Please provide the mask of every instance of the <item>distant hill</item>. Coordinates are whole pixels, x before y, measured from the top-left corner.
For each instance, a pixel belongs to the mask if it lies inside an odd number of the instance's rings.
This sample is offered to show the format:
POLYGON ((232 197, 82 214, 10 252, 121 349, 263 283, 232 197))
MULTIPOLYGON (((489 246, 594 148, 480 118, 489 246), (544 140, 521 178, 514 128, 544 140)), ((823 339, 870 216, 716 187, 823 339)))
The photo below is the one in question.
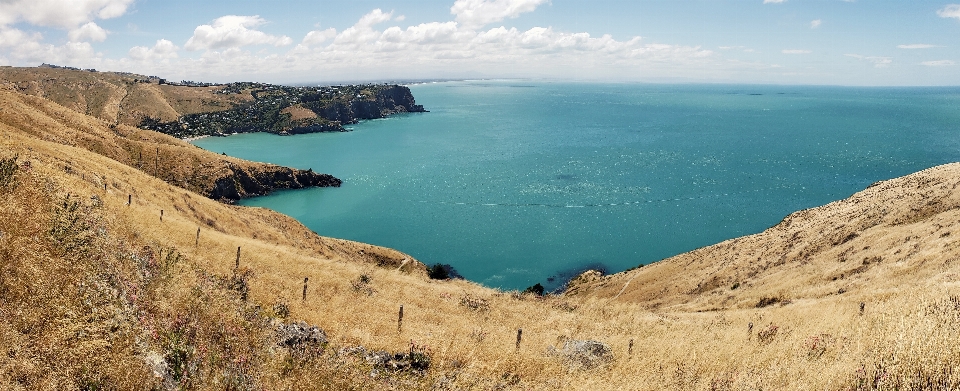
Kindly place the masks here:
POLYGON ((77 111, 113 123, 154 130, 180 138, 247 132, 265 132, 288 134, 329 131, 344 131, 343 125, 366 119, 375 119, 402 112, 424 112, 424 108, 416 103, 408 87, 396 85, 374 84, 318 87, 296 87, 247 82, 216 84, 186 81, 175 83, 155 76, 73 69, 49 66, 35 68, 0 67, 0 79, 18 92, 45 98, 77 111))

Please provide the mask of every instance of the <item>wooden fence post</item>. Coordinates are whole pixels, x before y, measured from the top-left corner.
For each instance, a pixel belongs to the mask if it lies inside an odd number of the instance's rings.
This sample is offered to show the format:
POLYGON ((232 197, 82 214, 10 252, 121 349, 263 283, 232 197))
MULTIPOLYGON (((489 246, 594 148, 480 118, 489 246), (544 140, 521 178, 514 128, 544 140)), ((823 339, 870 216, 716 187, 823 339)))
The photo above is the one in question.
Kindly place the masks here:
POLYGON ((199 226, 196 233, 195 246, 198 246, 199 242, 200 231, 200 227, 199 226))
POLYGON ((403 311, 403 305, 400 305, 398 319, 398 333, 402 332, 403 311))
POLYGON ((128 199, 127 206, 130 206, 132 203, 132 194, 128 194, 128 199))
POLYGON ((632 358, 633 349, 634 345, 634 339, 630 339, 629 341, 628 354, 629 358, 627 359, 632 358))
POLYGON ((240 246, 238 246, 237 250, 235 266, 235 270, 239 268, 240 256, 240 246))
POLYGON ((517 330, 516 347, 516 351, 519 352, 522 338, 522 328, 521 328, 517 330))
POLYGON ((303 289, 302 296, 302 300, 305 301, 306 299, 308 284, 308 277, 305 277, 303 283, 303 289))
POLYGON ((161 223, 163 220, 163 216, 164 212, 161 208, 160 213, 160 219, 161 223))

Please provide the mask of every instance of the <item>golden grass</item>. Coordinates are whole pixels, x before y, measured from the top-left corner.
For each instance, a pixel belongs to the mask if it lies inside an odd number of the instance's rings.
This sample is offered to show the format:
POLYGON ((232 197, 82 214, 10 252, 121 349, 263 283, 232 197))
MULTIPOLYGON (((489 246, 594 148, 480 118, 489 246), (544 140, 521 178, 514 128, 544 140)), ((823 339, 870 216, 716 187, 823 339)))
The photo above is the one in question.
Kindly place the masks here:
MULTIPOLYGON (((957 249, 953 227, 959 219, 955 189, 960 165, 949 165, 878 185, 845 201, 791 215, 784 223, 762 234, 722 243, 630 272, 575 286, 576 294, 543 298, 493 290, 465 281, 429 281, 420 264, 393 250, 317 236, 291 218, 267 210, 224 205, 163 181, 111 154, 109 128, 89 117, 77 117, 41 99, 5 92, 0 127, 0 157, 31 163, 17 171, 16 187, 0 189, 0 347, 0 389, 154 388, 235 389, 691 389, 718 390, 785 389, 953 389, 960 386, 955 369, 960 362, 957 249), (369 350, 408 351, 411 343, 428 347, 432 365, 424 374, 380 370, 349 350, 361 345, 369 350), (331 343, 322 351, 300 356, 276 345, 274 323, 302 320, 325 329, 331 343), (569 339, 593 339, 610 345, 614 360, 593 369, 576 369, 547 350, 569 339), (767 296, 782 300, 776 304, 755 308, 767 296), (399 306, 404 305, 403 329, 397 332, 399 306), (160 363, 166 365, 166 378, 153 376, 160 363), (307 300, 301 299, 304 276, 309 278, 307 300), (515 346, 518 328, 524 329, 519 351, 515 346), (234 268, 237 247, 241 248, 240 269, 234 268)), ((139 130, 120 128, 120 133, 147 145, 190 150, 174 140, 139 130)))
POLYGON ((177 120, 181 115, 226 110, 236 105, 254 99, 248 92, 241 94, 217 94, 218 87, 192 87, 143 83, 136 80, 145 80, 147 76, 104 72, 94 72, 47 68, 1 67, 0 72, 0 83, 21 93, 41 97, 57 103, 72 110, 115 124, 138 126, 144 118, 149 117, 166 122, 177 120))
POLYGON ((292 105, 282 110, 281 109, 281 114, 290 114, 290 121, 297 121, 305 119, 310 119, 317 118, 317 114, 311 110, 306 108, 299 104, 295 104, 297 105, 292 105))

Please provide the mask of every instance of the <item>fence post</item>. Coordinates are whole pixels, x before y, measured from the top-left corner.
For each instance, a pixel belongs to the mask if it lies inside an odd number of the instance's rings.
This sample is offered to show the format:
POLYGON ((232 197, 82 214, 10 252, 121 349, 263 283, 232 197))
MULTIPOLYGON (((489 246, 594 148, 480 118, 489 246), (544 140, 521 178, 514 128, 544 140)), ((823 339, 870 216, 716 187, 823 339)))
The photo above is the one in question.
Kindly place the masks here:
POLYGON ((522 338, 522 328, 519 328, 517 332, 516 345, 516 351, 519 352, 522 338))
POLYGON ((161 208, 160 213, 160 219, 161 223, 163 220, 163 216, 164 212, 161 208))
POLYGON ((634 345, 634 339, 630 339, 629 341, 628 354, 629 358, 632 358, 633 349, 634 345))
POLYGON ((128 194, 128 199, 127 206, 130 206, 132 203, 132 194, 128 194))
POLYGON ((198 247, 199 241, 200 232, 200 228, 198 227, 196 234, 195 245, 196 246, 198 247))
POLYGON ((303 289, 302 296, 302 300, 305 301, 306 299, 308 284, 308 277, 305 277, 303 283, 303 289))
POLYGON ((403 305, 400 305, 398 319, 398 333, 402 332, 403 311, 403 305))
POLYGON ((239 268, 240 256, 240 246, 238 246, 237 250, 235 266, 235 270, 239 268))

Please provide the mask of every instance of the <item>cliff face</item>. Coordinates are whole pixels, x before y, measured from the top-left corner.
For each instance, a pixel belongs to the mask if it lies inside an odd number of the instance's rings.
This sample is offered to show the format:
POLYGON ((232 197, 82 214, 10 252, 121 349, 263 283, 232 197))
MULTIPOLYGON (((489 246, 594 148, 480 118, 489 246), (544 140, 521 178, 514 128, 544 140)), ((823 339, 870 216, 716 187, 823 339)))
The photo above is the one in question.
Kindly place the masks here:
POLYGON ((425 112, 423 105, 417 105, 413 96, 408 87, 394 85, 378 91, 373 101, 369 100, 360 100, 351 102, 351 107, 357 119, 371 119, 382 118, 392 114, 406 112, 425 112))
POLYGON ((218 94, 248 94, 254 99, 231 106, 225 110, 191 113, 182 116, 175 121, 164 122, 151 118, 145 118, 140 127, 180 137, 251 132, 266 132, 278 134, 294 134, 335 131, 346 131, 343 125, 356 123, 361 120, 382 118, 393 114, 407 112, 425 112, 423 105, 417 105, 409 88, 397 85, 357 85, 330 87, 293 87, 246 83, 235 83, 224 87, 218 94))
POLYGON ((230 174, 221 177, 215 181, 207 196, 213 199, 235 201, 244 198, 268 194, 274 190, 281 189, 299 189, 309 187, 338 187, 342 184, 341 180, 328 174, 315 173, 311 170, 299 170, 281 166, 261 167, 250 169, 230 164, 229 168, 230 174))

